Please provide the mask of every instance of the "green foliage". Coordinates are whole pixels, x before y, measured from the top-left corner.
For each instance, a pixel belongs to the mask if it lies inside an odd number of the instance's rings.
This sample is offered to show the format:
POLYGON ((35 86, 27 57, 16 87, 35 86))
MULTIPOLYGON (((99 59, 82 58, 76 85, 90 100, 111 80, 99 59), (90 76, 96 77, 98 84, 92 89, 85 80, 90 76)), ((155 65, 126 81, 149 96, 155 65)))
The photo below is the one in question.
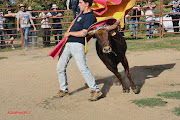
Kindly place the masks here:
POLYGON ((180 116, 180 107, 176 107, 176 109, 175 107, 173 111, 172 111, 175 115, 180 116))
POLYGON ((0 61, 2 59, 7 59, 9 57, 0 57, 0 61))
POLYGON ((173 92, 167 92, 160 94, 156 95, 159 96, 166 98, 176 99, 180 99, 180 91, 177 91, 173 92))
POLYGON ((132 103, 134 103, 140 107, 147 107, 145 106, 150 107, 161 106, 165 106, 168 102, 161 100, 163 99, 157 98, 144 98, 146 99, 132 100, 132 103))

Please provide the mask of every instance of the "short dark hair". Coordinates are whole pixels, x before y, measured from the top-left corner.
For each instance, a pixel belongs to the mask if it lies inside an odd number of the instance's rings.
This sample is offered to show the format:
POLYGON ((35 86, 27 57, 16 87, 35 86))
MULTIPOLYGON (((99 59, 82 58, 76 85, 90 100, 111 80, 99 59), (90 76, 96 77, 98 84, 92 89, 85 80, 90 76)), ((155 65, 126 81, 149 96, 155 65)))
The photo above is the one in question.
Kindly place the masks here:
POLYGON ((89 3, 89 6, 92 6, 93 0, 82 0, 86 3, 89 3))

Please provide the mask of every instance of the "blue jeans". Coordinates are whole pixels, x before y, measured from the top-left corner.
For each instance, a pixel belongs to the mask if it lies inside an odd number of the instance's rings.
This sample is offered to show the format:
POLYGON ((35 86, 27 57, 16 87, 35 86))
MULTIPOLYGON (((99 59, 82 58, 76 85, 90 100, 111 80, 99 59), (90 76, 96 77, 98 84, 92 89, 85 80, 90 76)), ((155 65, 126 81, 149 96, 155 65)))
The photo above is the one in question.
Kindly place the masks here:
MULTIPOLYGON (((86 64, 85 54, 84 50, 85 48, 83 44, 79 43, 75 43, 71 42, 72 43, 66 43, 66 45, 62 54, 58 61, 57 66, 57 71, 59 80, 60 88, 60 89, 64 91, 68 91, 68 84, 67 82, 66 69, 69 61, 73 56, 74 58, 79 69, 79 70, 83 76, 86 81, 87 85, 89 86, 90 90, 99 91, 100 91, 95 82, 95 80, 92 74, 88 68, 86 64)), ((75 78, 74 81, 76 81, 75 78)))
MULTIPOLYGON (((133 25, 134 25, 135 30, 139 30, 138 29, 139 24, 131 24, 129 26, 130 31, 131 30, 133 30, 133 25)), ((129 23, 136 23, 140 21, 138 19, 136 22, 136 20, 131 19, 129 23)), ((135 35, 139 34, 138 33, 138 31, 135 31, 135 35)), ((134 31, 131 31, 131 33, 134 33, 134 31)))
MULTIPOLYGON (((146 23, 145 25, 145 29, 150 29, 151 27, 152 30, 146 30, 146 34, 153 34, 154 28, 153 30, 154 27, 154 22, 149 23, 146 23)), ((145 36, 149 38, 149 37, 153 35, 147 35, 145 36)), ((154 20, 150 20, 152 21, 156 21, 154 20)), ((150 21, 146 21, 146 22, 150 22, 150 21)))
MULTIPOLYGON (((37 32, 35 31, 33 32, 29 32, 29 36, 32 36, 30 35, 32 34, 34 36, 38 35, 37 34, 37 32)), ((34 45, 37 45, 37 37, 34 37, 34 41, 34 45)), ((31 30, 35 30, 34 29, 33 27, 30 27, 29 31, 31 30)), ((29 40, 29 42, 32 42, 32 38, 30 37, 29 40)))
POLYGON ((28 38, 29 34, 29 29, 31 28, 28 27, 24 27, 26 28, 22 28, 23 33, 25 41, 25 47, 29 47, 29 42, 28 38))
POLYGON ((78 12, 79 15, 80 11, 78 4, 79 4, 79 0, 72 0, 72 9, 74 17, 75 20, 76 16, 76 12, 78 12))
MULTIPOLYGON (((4 35, 4 31, 2 30, 0 30, 0 35, 4 35)), ((1 41, 1 45, 4 45, 5 43, 5 41, 1 41)), ((4 36, 1 36, 1 40, 4 40, 4 36)), ((6 47, 5 46, 1 46, 2 49, 6 47)))

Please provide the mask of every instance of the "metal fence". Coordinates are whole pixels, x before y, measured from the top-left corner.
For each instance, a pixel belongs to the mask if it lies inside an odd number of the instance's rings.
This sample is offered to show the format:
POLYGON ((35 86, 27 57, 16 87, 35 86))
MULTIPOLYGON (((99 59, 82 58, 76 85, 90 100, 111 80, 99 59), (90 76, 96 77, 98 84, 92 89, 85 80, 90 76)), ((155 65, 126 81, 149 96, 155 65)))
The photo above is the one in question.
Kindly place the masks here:
MULTIPOLYGON (((120 31, 125 33, 124 37, 129 38, 136 37, 136 38, 140 37, 145 36, 145 37, 149 35, 154 36, 159 36, 161 39, 165 34, 180 33, 179 31, 174 32, 174 28, 180 28, 180 24, 179 22, 179 26, 173 26, 173 21, 180 21, 180 19, 172 19, 172 15, 175 14, 171 12, 165 13, 163 11, 164 8, 170 7, 172 6, 167 5, 163 5, 163 0, 159 0, 159 5, 156 5, 156 7, 154 9, 159 12, 153 15, 155 15, 155 20, 153 21, 148 21, 148 22, 144 20, 144 17, 149 16, 151 15, 137 15, 137 9, 136 12, 136 16, 134 16, 130 15, 125 17, 125 19, 130 19, 133 17, 137 18, 135 23, 132 23, 126 22, 125 25, 126 26, 124 30, 122 30, 120 31), (146 28, 146 24, 150 23, 149 24, 153 23, 152 24, 155 26, 151 28, 146 28), (131 30, 129 29, 129 25, 136 25, 138 26, 131 30), (132 30, 134 32, 137 31, 137 34, 131 35, 132 30), (153 31, 152 35, 151 33, 147 34, 146 31, 153 31), (138 16, 140 19, 140 21, 137 20, 138 16)), ((46 23, 50 25, 56 24, 60 24, 62 25, 62 29, 49 29, 48 31, 52 32, 58 30, 62 30, 62 34, 59 34, 55 35, 52 33, 49 35, 42 35, 42 29, 40 29, 41 23, 42 18, 36 17, 38 18, 32 18, 38 22, 35 24, 37 29, 36 32, 39 33, 35 36, 29 36, 29 38, 33 38, 37 37, 38 39, 37 43, 38 45, 42 45, 43 42, 42 37, 46 37, 50 36, 51 38, 50 40, 51 44, 58 42, 59 40, 52 39, 54 38, 52 37, 59 36, 63 36, 65 32, 69 26, 73 19, 73 15, 71 10, 56 10, 63 13, 63 16, 61 17, 48 17, 51 19, 51 23, 46 23), (54 18, 61 18, 61 22, 59 23, 53 23, 52 20, 54 18)), ((6 39, 1 39, 1 43, 0 48, 2 48, 4 46, 13 46, 11 45, 18 46, 24 46, 24 39, 22 29, 18 32, 15 27, 12 29, 0 29, 0 31, 4 31, 4 34, 0 34, 0 38, 4 38, 3 37, 6 39), (7 37, 11 35, 15 35, 17 36, 13 43, 9 44, 6 44, 11 41, 7 37), (6 34, 8 33, 7 31, 10 30, 16 30, 16 33, 14 34, 6 34), (1 44, 4 42, 5 42, 5 44, 1 44)), ((137 3, 142 3, 147 4, 147 1, 149 0, 137 0, 135 6, 137 6, 137 3)), ((31 11, 34 13, 38 14, 44 11, 31 11)), ((139 8, 144 11, 145 11, 144 7, 142 6, 139 8)), ((4 25, 9 24, 16 24, 16 22, 14 23, 4 23, 4 25)), ((8 8, 0 8, 0 9, 4 10, 8 8)), ((34 32, 34 30, 29 31, 32 32, 34 32)), ((10 8, 13 9, 18 9, 16 8, 10 8)), ((49 12, 54 12, 52 11, 46 11, 49 12)), ((4 17, 6 16, 1 16, 4 17)))

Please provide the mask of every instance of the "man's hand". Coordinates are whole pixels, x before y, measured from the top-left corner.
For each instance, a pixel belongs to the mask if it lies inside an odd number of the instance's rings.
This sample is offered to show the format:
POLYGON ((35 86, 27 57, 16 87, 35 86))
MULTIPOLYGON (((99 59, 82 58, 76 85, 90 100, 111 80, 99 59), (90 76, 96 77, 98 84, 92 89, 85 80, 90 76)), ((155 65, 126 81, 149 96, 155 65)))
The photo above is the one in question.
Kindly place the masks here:
POLYGON ((69 37, 70 36, 70 32, 66 32, 64 36, 65 37, 69 37))
POLYGON ((17 28, 17 31, 20 31, 20 28, 17 28))
POLYGON ((36 31, 36 27, 34 27, 34 31, 36 31))

